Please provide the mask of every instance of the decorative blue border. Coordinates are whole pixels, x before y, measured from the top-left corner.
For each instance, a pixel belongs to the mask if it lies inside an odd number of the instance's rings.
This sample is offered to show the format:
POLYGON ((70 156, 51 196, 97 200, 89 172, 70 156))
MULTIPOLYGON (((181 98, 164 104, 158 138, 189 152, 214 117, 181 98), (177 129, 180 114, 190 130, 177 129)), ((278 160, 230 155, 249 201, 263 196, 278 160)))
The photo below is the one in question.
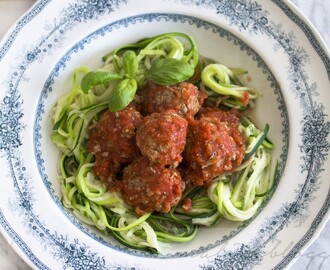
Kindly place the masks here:
POLYGON ((40 269, 44 269, 46 270, 50 269, 37 258, 29 248, 27 244, 18 236, 14 229, 10 226, 2 212, 0 208, 0 223, 7 233, 15 242, 22 251, 22 252, 28 256, 32 263, 40 269))
POLYGON ((10 34, 5 41, 3 45, 0 49, 0 61, 6 54, 15 40, 17 36, 24 26, 27 24, 43 10, 52 0, 39 0, 38 4, 33 7, 29 12, 20 19, 17 22, 14 29, 10 34))
MULTIPOLYGON (((258 237, 251 242, 241 246, 234 250, 218 256, 207 265, 200 265, 204 269, 218 268, 227 269, 225 265, 233 266, 232 262, 236 262, 236 265, 250 268, 260 263, 264 255, 263 249, 270 239, 276 239, 276 234, 287 224, 291 222, 304 222, 304 217, 308 211, 313 195, 320 185, 320 175, 324 168, 324 162, 327 158, 330 146, 328 139, 330 124, 323 105, 313 100, 318 93, 316 83, 311 83, 305 71, 305 67, 308 62, 308 56, 293 34, 289 33, 280 25, 268 20, 268 12, 259 4, 251 0, 202 0, 198 1, 186 0, 181 0, 182 3, 188 3, 204 8, 212 7, 219 16, 223 16, 234 25, 238 26, 241 31, 264 34, 275 41, 279 49, 284 50, 290 60, 290 64, 286 67, 292 82, 291 89, 299 99, 304 112, 304 119, 302 123, 302 140, 300 146, 302 157, 301 172, 307 172, 305 183, 297 191, 297 197, 294 202, 285 204, 271 219, 265 221, 264 226, 266 230, 261 229, 258 237)), ((11 202, 14 210, 21 211, 23 217, 27 216, 25 223, 40 241, 48 241, 54 250, 54 256, 58 255, 57 259, 63 262, 64 267, 74 266, 74 262, 67 259, 73 254, 77 254, 79 263, 80 249, 84 251, 88 258, 97 258, 85 248, 77 240, 70 244, 65 236, 48 233, 36 215, 29 219, 28 213, 33 213, 33 191, 21 188, 27 186, 29 180, 23 162, 20 158, 19 148, 21 144, 20 138, 24 125, 21 119, 23 115, 21 107, 23 101, 16 89, 28 66, 37 59, 41 59, 43 54, 52 49, 52 43, 47 42, 51 39, 55 42, 59 41, 71 29, 79 22, 96 19, 106 13, 111 12, 127 1, 85 0, 71 5, 63 13, 63 18, 51 34, 43 38, 35 48, 27 53, 8 80, 6 95, 1 102, 0 117, 0 150, 7 159, 13 178, 13 184, 17 191, 17 198, 11 202)), ((310 42, 321 58, 329 74, 330 67, 329 58, 306 23, 290 10, 283 0, 271 0, 279 7, 305 32, 310 42)), ((329 203, 325 203, 306 234, 277 267, 281 268, 286 266, 312 236, 329 209, 329 203)), ((13 239, 20 245, 27 246, 19 241, 17 234, 13 239)), ((6 229, 6 221, 1 219, 2 226, 6 229)), ((95 262, 101 262, 99 266, 103 268, 102 259, 95 262)), ((329 193, 326 201, 330 200, 329 193)))
POLYGON ((311 29, 308 25, 307 23, 294 13, 286 3, 282 0, 270 0, 279 7, 287 16, 289 18, 298 26, 300 27, 305 34, 308 39, 315 50, 324 64, 325 67, 327 71, 329 79, 330 79, 330 59, 326 52, 323 48, 311 29))

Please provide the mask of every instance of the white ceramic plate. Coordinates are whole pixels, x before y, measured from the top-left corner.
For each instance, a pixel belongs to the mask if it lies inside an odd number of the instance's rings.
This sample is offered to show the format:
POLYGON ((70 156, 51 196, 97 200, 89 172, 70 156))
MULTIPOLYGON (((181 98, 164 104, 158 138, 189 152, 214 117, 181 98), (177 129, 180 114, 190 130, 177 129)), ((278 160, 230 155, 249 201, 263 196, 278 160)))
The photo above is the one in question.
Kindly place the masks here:
POLYGON ((142 1, 124 0, 94 0, 76 1, 44 0, 39 2, 11 28, 0 44, 0 157, 1 161, 0 216, 1 231, 16 250, 32 267, 43 269, 247 269, 283 268, 288 265, 317 234, 329 217, 330 196, 328 176, 330 167, 328 156, 330 147, 329 136, 330 65, 329 52, 315 31, 288 1, 278 0, 267 1, 259 0, 176 0, 170 1, 146 0, 142 1), (58 152, 50 140, 52 107, 59 96, 71 89, 71 78, 74 68, 83 64, 93 69, 101 65, 101 57, 119 45, 134 42, 141 38, 171 31, 182 31, 194 37, 202 54, 234 67, 243 67, 249 70, 249 80, 251 85, 259 89, 260 95, 254 117, 260 126, 268 122, 271 126, 270 137, 277 147, 272 154, 279 160, 276 189, 272 196, 268 198, 257 216, 246 223, 221 222, 217 227, 200 230, 197 236, 192 242, 184 244, 171 244, 159 255, 148 254, 126 248, 110 237, 106 237, 75 219, 60 203, 60 195, 57 179, 57 165, 58 152))

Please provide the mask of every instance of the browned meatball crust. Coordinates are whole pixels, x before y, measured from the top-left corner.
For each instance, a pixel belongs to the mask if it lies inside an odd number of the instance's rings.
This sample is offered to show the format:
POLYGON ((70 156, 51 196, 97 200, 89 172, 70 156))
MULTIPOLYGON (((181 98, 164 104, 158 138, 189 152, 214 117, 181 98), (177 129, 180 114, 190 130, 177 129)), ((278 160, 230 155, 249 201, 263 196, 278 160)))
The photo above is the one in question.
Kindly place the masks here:
POLYGON ((176 206, 181 198, 182 192, 181 188, 183 183, 181 180, 181 176, 177 170, 173 168, 167 168, 159 164, 151 164, 148 159, 144 157, 140 157, 124 169, 123 178, 121 182, 121 191, 126 202, 134 208, 136 215, 140 216, 146 213, 156 211, 166 213, 170 211, 171 207, 176 206))
POLYGON ((201 115, 199 120, 193 120, 190 122, 186 146, 184 154, 186 165, 184 172, 184 177, 188 184, 191 183, 196 186, 209 185, 214 177, 218 176, 224 172, 229 171, 240 165, 245 153, 245 141, 243 136, 238 130, 238 126, 239 122, 238 113, 234 112, 226 112, 219 110, 208 109, 201 115))
POLYGON ((136 130, 142 121, 142 116, 135 108, 133 104, 118 112, 112 112, 108 111, 104 112, 95 126, 91 130, 87 145, 87 150, 96 156, 96 161, 94 167, 94 173, 102 179, 106 180, 106 179, 110 180, 114 178, 116 173, 120 170, 121 165, 132 162, 139 152, 138 148, 135 141, 136 130))
POLYGON ((162 86, 151 83, 148 83, 146 87, 141 91, 143 97, 144 107, 144 111, 149 114, 156 112, 162 112, 168 110, 174 110, 178 112, 182 117, 189 116, 194 116, 198 112, 207 96, 204 92, 199 91, 199 90, 194 84, 183 82, 173 86, 162 86))
POLYGON ((182 153, 184 149, 186 141, 187 128, 188 124, 186 120, 178 115, 173 109, 159 113, 154 113, 148 116, 144 117, 142 124, 139 127, 136 134, 136 142, 142 154, 152 162, 164 165, 170 165, 176 167, 182 160, 182 153))

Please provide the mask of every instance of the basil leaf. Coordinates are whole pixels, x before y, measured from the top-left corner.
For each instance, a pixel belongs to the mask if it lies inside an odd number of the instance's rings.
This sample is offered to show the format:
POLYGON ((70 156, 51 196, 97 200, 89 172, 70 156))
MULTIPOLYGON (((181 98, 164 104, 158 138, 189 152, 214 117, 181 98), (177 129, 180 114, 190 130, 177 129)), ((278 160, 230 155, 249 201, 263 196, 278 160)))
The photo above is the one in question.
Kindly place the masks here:
POLYGON ((134 98, 137 88, 137 83, 135 79, 125 79, 121 81, 120 81, 118 85, 113 89, 109 99, 109 109, 111 112, 115 112, 120 110, 126 107, 134 98))
POLYGON ((134 51, 128 50, 123 55, 123 66, 125 73, 125 75, 129 77, 130 78, 134 78, 135 75, 138 69, 138 60, 136 55, 134 51))
POLYGON ((81 88, 84 93, 87 94, 88 91, 95 86, 107 83, 111 81, 121 79, 121 77, 119 74, 115 73, 106 72, 102 71, 94 71, 87 73, 82 79, 81 84, 81 88))
POLYGON ((194 72, 194 68, 188 63, 184 61, 172 58, 163 58, 165 59, 160 59, 154 63, 152 65, 148 71, 146 75, 147 78, 160 85, 173 85, 186 80, 193 76, 194 72))

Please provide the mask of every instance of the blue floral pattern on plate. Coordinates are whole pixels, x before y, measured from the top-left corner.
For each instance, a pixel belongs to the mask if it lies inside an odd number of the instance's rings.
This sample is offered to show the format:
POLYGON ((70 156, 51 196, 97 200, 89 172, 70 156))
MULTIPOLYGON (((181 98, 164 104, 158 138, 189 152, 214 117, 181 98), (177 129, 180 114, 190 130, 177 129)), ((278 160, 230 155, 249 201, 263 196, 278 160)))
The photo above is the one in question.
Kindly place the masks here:
MULTIPOLYGON (((293 32, 288 32, 284 26, 271 20, 269 13, 258 1, 242 0, 230 0, 218 1, 212 0, 198 1, 182 0, 177 2, 210 9, 218 16, 225 17, 228 22, 242 32, 247 32, 251 35, 265 35, 274 41, 274 51, 282 50, 289 59, 286 68, 290 82, 290 89, 299 101, 304 115, 301 125, 301 142, 299 146, 301 154, 301 174, 306 173, 306 178, 296 191, 295 199, 282 205, 280 209, 264 221, 257 234, 249 243, 243 243, 233 250, 226 250, 209 261, 200 264, 200 269, 249 269, 260 264, 266 255, 265 246, 271 241, 276 240, 277 233, 290 223, 303 224, 307 218, 310 206, 320 186, 320 176, 324 169, 330 147, 328 137, 330 130, 330 124, 325 107, 318 99, 318 84, 310 79, 306 68, 310 61, 309 56, 293 32)), ((54 259, 61 262, 64 268, 83 269, 133 269, 132 267, 114 265, 77 239, 69 240, 68 236, 51 231, 45 227, 41 217, 34 210, 35 195, 30 183, 31 179, 27 172, 26 161, 22 159, 20 150, 23 141, 22 134, 27 124, 23 121, 24 113, 22 108, 24 101, 17 89, 20 82, 26 80, 25 74, 30 65, 37 61, 41 61, 56 48, 61 47, 61 42, 76 25, 89 21, 96 20, 125 6, 130 1, 105 1, 88 0, 84 1, 74 1, 61 11, 61 16, 53 23, 47 25, 48 31, 34 46, 26 50, 4 83, 6 91, 1 103, 0 116, 0 150, 11 176, 17 197, 8 199, 8 207, 19 214, 27 231, 31 234, 52 253, 54 259)), ((241 46, 260 66, 267 74, 272 84, 276 86, 276 81, 261 58, 238 38, 221 28, 199 19, 182 15, 156 13, 127 18, 117 22, 112 26, 101 28, 77 44, 59 62, 46 83, 36 114, 36 123, 34 131, 37 163, 46 186, 57 203, 52 184, 44 171, 42 154, 39 141, 41 137, 39 124, 45 111, 42 100, 47 98, 55 78, 70 59, 70 54, 75 53, 84 48, 84 44, 111 30, 111 27, 123 27, 147 20, 151 22, 160 18, 171 21, 187 22, 214 31, 230 40, 237 46, 241 46)), ((330 76, 330 60, 306 23, 302 20, 282 0, 271 0, 279 8, 303 30, 325 66, 328 76, 330 76)), ((290 262, 312 236, 328 211, 330 202, 329 193, 326 200, 305 236, 290 251, 276 267, 283 268, 290 262)), ((20 21, 1 47, 0 60, 4 58, 21 30, 52 1, 39 1, 39 3, 20 21)), ((41 269, 49 269, 46 265, 38 259, 10 225, 0 208, 0 224, 35 266, 41 269)), ((285 105, 279 91, 279 109, 282 113, 284 142, 285 146, 281 155, 280 176, 284 171, 288 143, 288 122, 285 105)), ((180 257, 191 256, 220 245, 224 241, 219 241, 207 247, 202 247, 190 253, 168 254, 180 257)), ((78 222, 68 215, 75 225, 96 239, 99 238, 95 234, 89 232, 78 222)), ((248 224, 243 224, 237 231, 223 238, 227 241, 248 224)), ((115 245, 116 250, 134 253, 115 245)), ((99 237, 100 242, 105 241, 99 237)))

